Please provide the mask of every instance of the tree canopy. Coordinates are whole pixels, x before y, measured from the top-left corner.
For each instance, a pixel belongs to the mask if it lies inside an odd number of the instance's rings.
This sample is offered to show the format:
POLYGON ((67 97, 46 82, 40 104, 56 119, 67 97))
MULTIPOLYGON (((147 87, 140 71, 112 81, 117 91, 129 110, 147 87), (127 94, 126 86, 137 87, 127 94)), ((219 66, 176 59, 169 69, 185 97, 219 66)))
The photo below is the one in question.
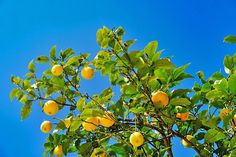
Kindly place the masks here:
MULTIPOLYGON (((223 62, 225 73, 218 71, 206 79, 202 71, 197 72, 198 79, 185 72, 189 64, 178 66, 172 62, 172 57, 161 57, 163 50, 158 50, 158 41, 150 41, 143 50, 129 50, 136 40, 123 41, 123 36, 125 32, 121 26, 116 29, 110 29, 103 27, 98 30, 96 36, 101 49, 93 60, 89 59, 89 54, 77 54, 70 48, 58 52, 55 46, 52 47, 48 56, 39 56, 28 64, 28 73, 23 77, 12 76, 11 80, 15 87, 10 94, 10 100, 16 98, 23 106, 20 112, 23 120, 29 116, 31 112, 32 105, 39 105, 39 110, 48 115, 48 120, 41 123, 41 131, 49 134, 44 144, 45 150, 44 157, 48 154, 60 157, 69 153, 77 152, 78 156, 87 157, 118 157, 141 156, 148 157, 155 156, 159 157, 166 156, 173 157, 172 149, 174 136, 180 138, 184 146, 195 150, 197 156, 207 157, 215 155, 221 157, 228 157, 236 155, 236 111, 235 107, 236 101, 236 54, 225 57, 223 62), (93 79, 95 73, 100 73, 105 77, 110 78, 106 88, 100 93, 92 95, 80 91, 80 79, 93 79), (186 79, 192 79, 195 83, 192 88, 179 88, 179 84, 186 79), (40 64, 50 64, 50 68, 45 70, 41 75, 35 71, 40 64), (57 113, 66 108, 70 108, 69 112, 63 117, 58 117, 57 113), (119 88, 120 92, 114 93, 113 88, 119 88)), ((236 36, 227 36, 224 41, 230 43, 236 43, 236 36)))

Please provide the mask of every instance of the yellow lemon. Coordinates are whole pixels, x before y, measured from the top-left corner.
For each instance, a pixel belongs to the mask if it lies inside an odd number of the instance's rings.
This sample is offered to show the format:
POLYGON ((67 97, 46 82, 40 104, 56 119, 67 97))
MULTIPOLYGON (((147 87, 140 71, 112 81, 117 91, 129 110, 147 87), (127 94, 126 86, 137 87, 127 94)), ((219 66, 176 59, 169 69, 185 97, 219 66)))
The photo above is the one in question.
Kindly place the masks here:
POLYGON ((51 73, 55 76, 60 76, 63 72, 63 67, 60 65, 54 65, 51 69, 51 73))
MULTIPOLYGON (((181 140, 183 141, 181 141, 183 146, 186 147, 190 147, 192 145, 184 139, 181 140)), ((195 138, 194 137, 194 136, 191 135, 187 135, 186 138, 189 142, 190 141, 195 138)))
POLYGON ((186 113, 178 113, 176 114, 176 118, 178 118, 182 121, 186 121, 187 120, 189 116, 189 112, 184 112, 186 113))
POLYGON ((42 123, 40 127, 40 130, 44 133, 49 133, 52 129, 52 123, 49 121, 46 121, 42 122, 42 123))
POLYGON ((224 120, 225 117, 228 116, 231 111, 230 109, 225 108, 221 110, 219 116, 221 120, 224 120))
POLYGON ((44 113, 50 116, 51 116, 57 113, 59 109, 59 107, 57 103, 54 101, 50 100, 46 102, 43 108, 44 113))
POLYGON ((113 118, 111 118, 115 116, 110 112, 106 112, 104 116, 105 117, 100 117, 99 121, 100 119, 100 124, 105 127, 111 127, 115 122, 113 118))
POLYGON ((169 98, 167 94, 166 93, 161 91, 156 91, 158 92, 152 93, 152 97, 151 98, 154 104, 155 103, 160 103, 163 107, 167 106, 169 102, 169 98))
POLYGON ((139 132, 135 132, 131 134, 130 138, 130 142, 134 147, 138 147, 142 145, 144 143, 144 139, 143 135, 139 132))
POLYGON ((54 150, 54 154, 58 157, 62 157, 63 155, 63 150, 62 145, 59 145, 55 147, 54 150))
POLYGON ((94 74, 94 70, 90 67, 84 67, 81 72, 81 75, 84 79, 89 80, 93 78, 94 74))
POLYGON ((99 124, 99 118, 95 117, 90 117, 86 119, 86 121, 82 123, 83 128, 87 131, 92 131, 96 130, 96 129, 99 124))

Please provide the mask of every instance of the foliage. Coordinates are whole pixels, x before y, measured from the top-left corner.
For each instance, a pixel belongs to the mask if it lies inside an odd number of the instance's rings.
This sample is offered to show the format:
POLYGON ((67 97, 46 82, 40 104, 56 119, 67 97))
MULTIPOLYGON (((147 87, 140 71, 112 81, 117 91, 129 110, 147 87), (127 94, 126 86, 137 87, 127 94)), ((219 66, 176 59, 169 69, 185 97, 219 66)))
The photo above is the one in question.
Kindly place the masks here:
MULTIPOLYGON (((69 108, 70 112, 64 117, 48 118, 53 121, 54 127, 53 133, 49 134, 44 145, 45 149, 45 157, 48 153, 52 156, 54 148, 61 144, 65 155, 73 152, 77 152, 79 156, 88 157, 96 151, 104 153, 105 151, 108 156, 156 156, 160 157, 165 156, 172 156, 173 137, 178 137, 188 142, 196 152, 198 156, 205 156, 209 157, 214 155, 228 157, 236 153, 235 123, 233 119, 235 112, 236 96, 236 54, 224 57, 224 66, 226 74, 218 72, 206 79, 203 72, 196 72, 199 79, 194 85, 193 89, 182 89, 177 86, 184 80, 193 77, 184 71, 190 65, 177 66, 173 64, 170 57, 161 57, 162 50, 158 50, 158 41, 151 41, 143 50, 129 50, 130 46, 134 44, 136 40, 131 40, 123 41, 123 36, 125 32, 122 27, 110 30, 106 26, 97 31, 97 42, 102 48, 93 60, 88 61, 89 54, 82 54, 76 55, 72 49, 67 49, 58 53, 55 46, 50 50, 50 56, 38 56, 35 61, 31 61, 28 66, 29 71, 23 79, 12 75, 11 80, 15 87, 10 94, 11 101, 15 98, 24 105, 21 110, 21 116, 23 120, 30 115, 32 105, 38 104, 41 108, 49 100, 53 100, 59 105, 59 109, 69 108), (80 92, 80 73, 83 67, 92 66, 96 71, 109 78, 110 83, 107 88, 100 94, 91 95, 80 92), (81 124, 89 117, 101 117, 106 115, 107 111, 111 112, 115 124, 110 127, 104 127, 99 125, 95 131, 86 131, 81 124), (167 94, 170 100, 168 105, 164 107, 159 103, 156 104, 152 102, 152 92, 161 91, 167 94), (144 144, 136 148, 131 145, 129 141, 130 134, 137 131, 144 135, 144 144), (50 68, 45 70, 41 76, 36 76, 36 64, 49 64, 50 68), (59 76, 52 75, 51 68, 57 64, 63 66, 63 74, 59 76), (219 116, 219 111, 224 108, 228 108, 231 112, 222 119, 219 116), (176 117, 176 113, 185 113, 189 113, 187 120, 182 120, 176 117), (114 93, 113 90, 115 86, 120 88, 120 93, 114 93), (191 134, 195 138, 190 141, 185 137, 191 134), (70 124, 63 123, 65 118, 69 118, 70 124)), ((231 43, 235 43, 235 37, 229 36, 223 41, 231 43)))

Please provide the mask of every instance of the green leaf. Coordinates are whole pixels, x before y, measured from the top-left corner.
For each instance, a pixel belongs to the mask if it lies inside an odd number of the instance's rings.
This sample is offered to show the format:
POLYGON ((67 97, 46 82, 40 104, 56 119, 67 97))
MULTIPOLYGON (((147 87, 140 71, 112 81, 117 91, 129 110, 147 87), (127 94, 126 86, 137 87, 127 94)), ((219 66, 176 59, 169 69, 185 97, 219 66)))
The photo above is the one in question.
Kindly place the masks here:
POLYGON ((27 118, 30 114, 32 110, 30 106, 32 105, 29 104, 24 105, 21 109, 21 119, 23 120, 27 118))
POLYGON ((28 65, 28 70, 33 73, 35 72, 35 67, 33 61, 32 59, 28 65))
POLYGON ((205 119, 207 118, 205 116, 203 120, 202 119, 202 124, 205 126, 212 128, 216 128, 217 126, 220 122, 221 121, 219 117, 216 117, 214 116, 209 119, 205 119))
POLYGON ((138 92, 135 86, 133 85, 126 85, 122 88, 121 89, 122 93, 123 93, 127 95, 132 95, 138 93, 138 92))
POLYGON ((201 91, 202 92, 209 92, 211 89, 211 85, 208 81, 207 83, 203 84, 201 91))
POLYGON ((63 60, 73 55, 74 53, 73 49, 71 48, 69 48, 65 50, 60 53, 61 56, 63 60))
POLYGON ((54 45, 50 50, 50 57, 54 60, 56 60, 56 45, 54 45))
POLYGON ((59 77, 53 77, 50 81, 50 83, 52 83, 54 87, 61 89, 63 89, 65 85, 64 79, 59 77))
POLYGON ((145 112, 145 108, 143 107, 133 107, 135 108, 131 108, 130 111, 131 112, 136 113, 134 114, 140 113, 144 113, 145 112))
POLYGON ((226 73, 231 73, 232 69, 234 68, 234 64, 233 57, 229 56, 225 56, 224 59, 224 65, 226 69, 226 71, 225 69, 226 73))
POLYGON ((168 74, 165 69, 156 69, 154 72, 154 73, 157 78, 157 79, 161 80, 162 83, 166 83, 168 79, 168 74))
POLYGON ((206 98, 210 100, 216 99, 217 98, 221 98, 225 96, 225 93, 222 91, 216 90, 212 90, 210 91, 206 94, 206 98))
POLYGON ((222 91, 226 93, 227 93, 228 89, 228 83, 226 79, 224 78, 221 80, 219 80, 215 81, 214 85, 213 86, 214 88, 220 91, 222 91))
POLYGON ((209 129, 211 130, 208 130, 204 137, 205 142, 208 143, 213 143, 226 138, 226 135, 220 131, 213 129, 209 129))
POLYGON ((178 78, 181 74, 182 73, 183 73, 186 68, 190 65, 190 63, 185 65, 184 65, 175 69, 174 69, 173 73, 174 79, 178 78))
POLYGON ((228 83, 230 92, 234 95, 236 95, 236 73, 232 74, 229 78, 228 83))
POLYGON ((91 153, 92 153, 92 149, 93 147, 91 142, 87 142, 89 143, 83 143, 83 144, 79 146, 79 150, 78 151, 80 155, 81 153, 82 157, 90 157, 91 153))
POLYGON ((98 29, 97 33, 96 34, 96 38, 99 45, 101 45, 101 43, 103 39, 103 34, 102 36, 103 32, 103 29, 98 29))
POLYGON ((191 104, 191 102, 186 98, 174 98, 170 100, 170 104, 174 105, 175 106, 187 106, 191 104))
POLYGON ((198 71, 200 72, 197 72, 197 74, 202 83, 205 83, 205 76, 203 72, 202 71, 198 71))
POLYGON ((36 63, 47 63, 49 60, 47 56, 40 56, 36 58, 36 63))
POLYGON ((15 88, 11 90, 10 95, 10 100, 12 101, 16 95, 18 91, 19 93, 20 89, 16 88, 15 88))
POLYGON ((125 34, 125 31, 124 30, 120 25, 115 32, 116 32, 118 36, 121 36, 125 34))
POLYGON ((166 59, 160 59, 156 61, 154 65, 155 65, 156 68, 160 68, 169 69, 175 68, 175 65, 171 63, 169 59, 165 58, 166 59))
POLYGON ((79 59, 79 56, 75 56, 71 58, 66 62, 67 63, 63 66, 66 67, 72 64, 77 63, 78 63, 79 59))
POLYGON ((77 108, 80 112, 82 112, 84 108, 86 101, 85 103, 85 98, 83 97, 79 99, 76 104, 77 108))
POLYGON ((89 117, 94 117, 101 116, 105 113, 101 110, 99 109, 91 109, 90 108, 83 110, 83 112, 81 114, 81 118, 85 120, 86 119, 89 117))
POLYGON ((224 42, 232 44, 235 44, 236 42, 236 36, 229 35, 224 38, 224 42))
POLYGON ((80 118, 80 117, 77 116, 74 120, 73 118, 70 128, 70 131, 73 132, 75 131, 81 126, 82 122, 80 118))
POLYGON ((148 56, 151 60, 156 51, 158 46, 158 42, 156 41, 152 41, 151 43, 150 41, 144 49, 144 52, 147 53, 148 56))
POLYGON ((236 148, 236 136, 234 136, 230 141, 230 148, 233 149, 231 148, 236 148))

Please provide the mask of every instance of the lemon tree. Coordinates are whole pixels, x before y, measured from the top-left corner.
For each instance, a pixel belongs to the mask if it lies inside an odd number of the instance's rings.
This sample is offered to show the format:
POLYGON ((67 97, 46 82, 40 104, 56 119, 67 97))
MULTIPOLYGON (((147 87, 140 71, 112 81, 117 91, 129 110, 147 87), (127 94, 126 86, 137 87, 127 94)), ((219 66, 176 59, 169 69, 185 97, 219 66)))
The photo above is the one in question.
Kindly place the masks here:
MULTIPOLYGON (((158 41, 151 41, 142 50, 129 50, 136 40, 123 40, 125 32, 121 26, 116 29, 110 29, 103 27, 96 32, 97 41, 101 49, 94 59, 90 59, 88 54, 81 54, 74 52, 71 48, 57 52, 55 46, 51 48, 49 55, 40 56, 30 62, 28 66, 29 71, 24 77, 12 76, 11 80, 15 87, 10 94, 11 101, 15 98, 23 105, 20 112, 23 120, 29 116, 33 105, 38 105, 38 112, 43 112, 49 117, 39 127, 43 133, 47 133, 48 137, 44 142, 45 151, 44 156, 48 155, 61 157, 70 153, 76 153, 82 157, 124 157, 134 156, 147 157, 156 156, 160 157, 165 156, 173 157, 172 147, 174 147, 173 138, 179 138, 184 146, 195 151, 197 156, 207 157, 212 156, 221 156, 228 157, 236 155, 236 140, 235 135, 236 127, 236 53, 232 56, 225 56, 223 63, 225 72, 216 72, 206 79, 202 71, 197 72, 197 79, 185 72, 189 64, 178 66, 172 62, 171 57, 162 57, 163 50, 158 50, 158 41), (93 81, 96 72, 109 79, 106 89, 99 93, 92 95, 81 91, 80 79, 93 81), (179 84, 186 79, 192 79, 195 85, 191 88, 179 88, 179 84), (47 64, 49 68, 41 74, 35 72, 40 64, 47 64), (120 92, 114 92, 114 88, 119 88, 120 92), (58 112, 64 113, 59 116, 58 112)), ((224 41, 230 43, 236 43, 236 36, 227 36, 224 41)))

